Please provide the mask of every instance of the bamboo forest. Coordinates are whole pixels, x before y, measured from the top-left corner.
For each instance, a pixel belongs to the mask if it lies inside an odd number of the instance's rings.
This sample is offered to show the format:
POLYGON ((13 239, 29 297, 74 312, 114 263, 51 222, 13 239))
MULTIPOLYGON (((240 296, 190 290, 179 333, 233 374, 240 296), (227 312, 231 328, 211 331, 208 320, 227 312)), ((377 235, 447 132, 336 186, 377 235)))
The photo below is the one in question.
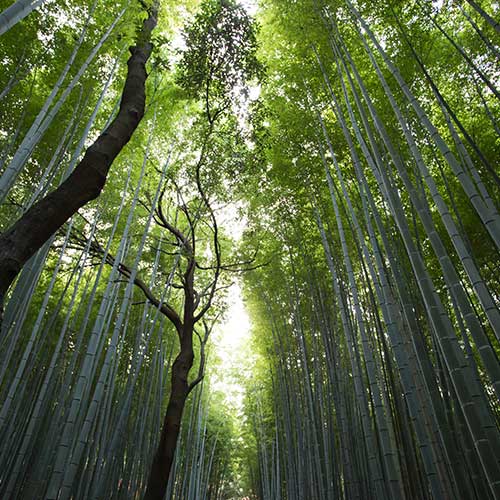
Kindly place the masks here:
POLYGON ((500 500, 500 2, 489 0, 0 0, 0 500, 500 500))

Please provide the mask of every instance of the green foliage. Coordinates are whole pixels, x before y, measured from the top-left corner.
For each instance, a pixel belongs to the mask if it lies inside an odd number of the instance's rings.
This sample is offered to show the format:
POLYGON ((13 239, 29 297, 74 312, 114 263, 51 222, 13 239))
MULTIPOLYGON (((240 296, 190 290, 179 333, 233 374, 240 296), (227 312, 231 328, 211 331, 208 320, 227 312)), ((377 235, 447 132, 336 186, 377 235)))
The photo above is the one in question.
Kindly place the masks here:
POLYGON ((225 106, 229 105, 230 96, 239 91, 244 93, 248 82, 261 77, 262 67, 256 56, 257 45, 255 25, 242 6, 230 0, 211 0, 202 3, 200 11, 184 33, 186 48, 183 52, 179 65, 178 83, 194 97, 210 100, 221 101, 225 106))
MULTIPOLYGON (((493 422, 484 441, 494 443, 499 411, 494 385, 481 353, 487 351, 496 363, 500 345, 464 265, 472 261, 495 308, 500 298, 499 254, 460 177, 470 177, 481 198, 498 207, 500 101, 488 85, 498 85, 498 42, 486 21, 466 2, 354 2, 436 130, 430 133, 346 0, 263 1, 255 22, 240 4, 227 0, 177 2, 162 1, 148 72, 146 114, 137 132, 114 164, 103 195, 83 209, 73 222, 73 237, 56 270, 65 237, 60 232, 40 268, 27 267, 13 296, 8 334, 1 337, 0 402, 14 402, 4 434, 7 451, 0 450, 9 476, 35 402, 54 355, 56 360, 34 439, 18 476, 29 479, 15 490, 29 498, 44 497, 45 457, 52 456, 94 331, 100 335, 85 396, 92 395, 102 372, 106 377, 85 460, 81 460, 74 497, 101 481, 107 485, 95 498, 128 498, 129 491, 141 491, 170 387, 169 368, 179 343, 172 328, 137 288, 133 289, 124 322, 117 320, 127 285, 108 265, 101 267, 102 251, 84 251, 90 234, 104 248, 116 223, 108 251, 130 267, 141 251, 137 273, 158 298, 165 294, 176 310, 183 310, 179 265, 186 263, 187 250, 175 248, 167 231, 153 223, 141 243, 159 184, 164 189, 163 213, 187 234, 192 228, 187 215, 195 214, 200 267, 197 271, 199 293, 210 286, 215 256, 213 221, 199 188, 210 199, 217 220, 228 209, 246 221, 241 241, 235 242, 223 222, 219 225, 220 251, 234 271, 239 261, 257 269, 244 274, 245 300, 252 322, 253 366, 234 375, 246 389, 243 415, 209 384, 221 363, 210 351, 207 383, 186 408, 175 490, 178 499, 196 498, 188 483, 206 484, 212 500, 250 495, 260 498, 371 498, 369 434, 374 432, 378 461, 390 456, 381 447, 386 429, 395 445, 406 489, 425 498, 432 494, 422 449, 432 449, 437 463, 456 450, 453 477, 440 466, 438 478, 454 492, 461 476, 467 479, 477 498, 488 498, 487 483, 453 379, 457 371, 472 367, 463 377, 466 385, 478 380, 473 406, 493 422), (440 301, 461 361, 457 368, 447 364, 451 347, 442 348, 430 297, 440 301), (407 137, 411 136, 458 232, 452 237, 407 137), (445 415, 457 435, 440 426, 444 444, 421 438, 443 422, 445 415), (115 327, 120 337, 108 372, 102 371, 115 327), (360 89, 362 83, 386 132, 382 135, 360 89), (408 364, 399 364, 399 346, 389 334, 395 324, 408 364), (406 137, 386 92, 390 91, 408 129, 406 137), (396 197, 408 234, 406 241, 390 196, 396 197), (457 175, 447 161, 453 153, 465 173, 457 175), (443 155, 434 141, 438 135, 451 151, 443 155), (404 385, 404 366, 411 366, 411 387, 404 385), (467 258, 456 251, 457 235, 463 240, 467 258), (461 447, 442 451, 447 436, 461 447), (417 255, 424 264, 425 275, 414 270, 417 255), (8 390, 21 380, 20 389, 11 401, 8 390), (15 373, 23 359, 28 367, 19 379, 15 373), (250 101, 250 90, 260 87, 260 98, 250 101), (48 300, 44 300, 54 272, 57 276, 48 300), (325 172, 325 163, 333 177, 331 192, 325 172), (409 193, 403 172, 418 194, 409 193), (116 428, 122 440, 110 446, 116 428), (432 293, 422 293, 422 282, 428 283, 432 293), (457 273, 454 283, 443 269, 457 273), (331 262, 325 252, 325 240, 331 249, 331 262), (185 47, 178 50, 181 28, 185 47), (413 415, 412 400, 422 406, 413 415), (335 169, 334 154, 345 186, 335 169), (339 216, 331 204, 336 196, 339 216), (61 354, 55 351, 62 334, 61 354), (383 403, 374 404, 377 390, 383 403), (458 465, 472 470, 470 478, 458 465), (381 407, 388 419, 378 419, 381 407), (487 342, 476 344, 479 333, 487 342)), ((0 214, 0 228, 6 228, 23 210, 43 176, 43 190, 53 189, 63 178, 80 141, 89 144, 105 126, 119 103, 128 51, 146 14, 141 2, 99 1, 64 84, 74 76, 117 13, 127 10, 32 152, 0 214), (86 138, 83 133, 115 61, 116 71, 86 138)), ((88 17, 89 4, 76 0, 48 2, 0 38, 2 58, 0 116, 0 174, 6 168, 69 59, 88 17)), ((208 316, 213 320, 226 308, 223 289, 208 316)), ((478 1, 487 12, 498 14, 498 6, 478 1)), ((225 288, 236 274, 228 272, 220 283, 225 288)), ((201 352, 196 338, 196 370, 201 352)), ((89 403, 78 416, 83 423, 89 403)))

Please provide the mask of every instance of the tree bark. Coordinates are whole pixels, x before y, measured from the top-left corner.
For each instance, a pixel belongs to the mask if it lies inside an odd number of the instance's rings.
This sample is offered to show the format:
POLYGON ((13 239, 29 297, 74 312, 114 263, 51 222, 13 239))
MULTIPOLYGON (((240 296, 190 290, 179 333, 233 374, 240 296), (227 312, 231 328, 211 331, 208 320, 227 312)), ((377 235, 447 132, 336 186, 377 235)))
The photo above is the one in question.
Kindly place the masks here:
POLYGON ((163 500, 166 492, 173 463, 181 425, 183 412, 188 395, 200 380, 200 376, 190 384, 188 378, 194 361, 193 338, 196 320, 195 315, 195 303, 194 280, 196 265, 194 250, 195 240, 194 229, 191 242, 177 229, 168 225, 169 229, 178 239, 184 243, 184 247, 190 257, 183 278, 184 299, 183 320, 176 323, 169 318, 176 328, 180 343, 180 351, 172 366, 171 386, 169 399, 158 446, 151 467, 147 485, 143 500, 163 500))
POLYGON ((83 158, 72 173, 59 187, 35 204, 13 225, 0 236, 0 310, 2 310, 5 296, 10 286, 28 259, 80 208, 90 201, 98 197, 104 187, 109 169, 117 156, 129 141, 144 115, 145 107, 145 85, 147 77, 146 64, 152 51, 151 34, 157 23, 157 10, 156 2, 150 10, 148 17, 144 20, 141 32, 138 36, 136 45, 130 48, 131 55, 127 63, 128 70, 122 94, 119 112, 113 121, 87 150, 83 158))
POLYGON ((192 332, 183 331, 183 340, 187 341, 181 347, 181 351, 175 360, 172 367, 171 390, 160 438, 159 444, 152 463, 147 488, 142 500, 163 500, 167 488, 181 426, 182 416, 186 401, 190 391, 188 376, 193 365, 194 355, 192 345, 192 332))

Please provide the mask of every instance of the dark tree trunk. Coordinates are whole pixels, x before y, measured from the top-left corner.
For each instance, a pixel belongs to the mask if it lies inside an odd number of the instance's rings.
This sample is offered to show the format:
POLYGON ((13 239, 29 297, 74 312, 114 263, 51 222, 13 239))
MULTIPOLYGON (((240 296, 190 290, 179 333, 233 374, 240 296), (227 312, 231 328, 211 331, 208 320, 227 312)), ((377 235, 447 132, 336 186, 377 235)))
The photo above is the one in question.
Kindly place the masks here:
POLYGON ((184 242, 184 247, 190 256, 188 265, 183 277, 184 301, 183 322, 175 324, 180 343, 180 351, 172 366, 172 371, 170 395, 160 437, 160 441, 153 460, 143 500, 163 500, 166 492, 174 458, 181 425, 183 412, 188 395, 199 381, 200 377, 195 381, 189 384, 189 374, 194 362, 193 335, 196 321, 194 316, 195 310, 194 278, 196 262, 192 245, 180 231, 174 230, 180 240, 184 242))
POLYGON ((163 500, 166 492, 175 454, 185 403, 190 391, 188 380, 189 373, 193 365, 194 355, 192 345, 192 336, 193 332, 184 330, 182 337, 185 342, 181 347, 181 351, 175 360, 172 366, 171 389, 170 396, 164 420, 159 443, 151 468, 144 500, 163 500))
POLYGON ((98 197, 104 186, 108 172, 114 160, 128 142, 144 115, 145 107, 145 85, 147 77, 146 64, 152 51, 151 34, 157 23, 157 10, 154 5, 150 10, 148 18, 144 20, 142 29, 137 39, 136 45, 130 48, 131 55, 128 61, 128 70, 122 94, 119 112, 110 125, 87 150, 82 160, 68 178, 57 188, 31 207, 23 216, 0 236, 0 320, 5 296, 10 286, 24 265, 77 210, 93 199, 98 197))

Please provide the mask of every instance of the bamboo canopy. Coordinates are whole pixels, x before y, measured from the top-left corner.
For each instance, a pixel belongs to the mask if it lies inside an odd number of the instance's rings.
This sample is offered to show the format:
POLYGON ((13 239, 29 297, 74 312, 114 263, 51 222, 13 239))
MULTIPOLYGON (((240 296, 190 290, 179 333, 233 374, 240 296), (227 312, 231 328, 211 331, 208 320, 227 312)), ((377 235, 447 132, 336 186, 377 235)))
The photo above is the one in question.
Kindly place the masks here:
POLYGON ((260 2, 227 0, 4 1, 0 9, 0 341, 0 499, 285 500, 500 500, 500 6, 484 1, 265 0, 260 2), (240 313, 233 306, 235 290, 242 293, 240 313), (246 332, 242 315, 243 303, 251 328, 246 332), (229 353, 220 350, 225 338, 232 346, 229 353))

